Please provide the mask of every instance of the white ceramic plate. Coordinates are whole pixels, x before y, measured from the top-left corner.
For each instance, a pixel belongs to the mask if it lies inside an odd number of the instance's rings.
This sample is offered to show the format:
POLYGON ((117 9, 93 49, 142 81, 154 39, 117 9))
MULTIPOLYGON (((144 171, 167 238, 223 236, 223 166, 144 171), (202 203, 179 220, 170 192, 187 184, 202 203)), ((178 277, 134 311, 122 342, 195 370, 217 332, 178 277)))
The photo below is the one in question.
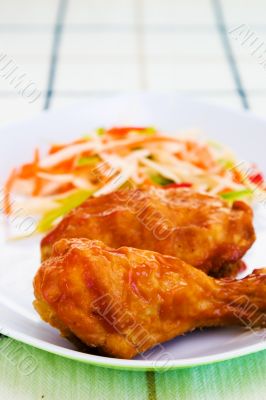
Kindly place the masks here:
MULTIPOLYGON (((266 174, 266 121, 258 118, 249 113, 235 112, 172 95, 134 95, 110 97, 106 99, 88 101, 66 110, 44 113, 32 120, 0 128, 0 178, 2 182, 11 167, 31 159, 33 150, 36 146, 46 147, 51 142, 75 138, 99 126, 128 125, 152 125, 173 134, 181 130, 194 129, 202 131, 208 138, 220 141, 230 146, 237 154, 240 160, 255 161, 266 174)), ((72 344, 60 337, 57 331, 41 321, 32 306, 33 295, 32 290, 32 279, 39 265, 39 238, 7 243, 4 238, 3 225, 0 225, 0 324, 1 332, 11 337, 47 351, 88 363, 123 369, 160 369, 186 367, 215 362, 255 352, 266 348, 262 332, 240 329, 211 329, 195 332, 168 342, 155 350, 148 352, 134 360, 123 360, 86 354, 76 351, 72 344)), ((265 207, 262 203, 255 211, 255 222, 258 239, 246 258, 248 265, 252 268, 266 265, 266 256, 263 244, 266 237, 266 214, 265 207)), ((19 219, 12 224, 19 225, 19 219)), ((23 225, 19 230, 27 229, 23 225)))

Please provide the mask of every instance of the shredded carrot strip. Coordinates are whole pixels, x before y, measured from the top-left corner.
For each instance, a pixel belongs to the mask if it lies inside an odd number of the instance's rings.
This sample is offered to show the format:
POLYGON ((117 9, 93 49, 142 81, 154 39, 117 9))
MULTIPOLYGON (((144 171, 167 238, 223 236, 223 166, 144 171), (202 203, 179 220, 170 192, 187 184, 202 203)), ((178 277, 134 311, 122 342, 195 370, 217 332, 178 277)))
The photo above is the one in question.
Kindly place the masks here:
POLYGON ((34 154, 33 169, 35 174, 34 177, 34 184, 32 194, 34 197, 39 195, 41 191, 42 187, 42 179, 38 176, 37 171, 38 173, 38 169, 40 158, 39 150, 37 149, 36 148, 34 154))
POLYGON ((65 145, 57 144, 53 144, 50 148, 48 152, 49 155, 51 155, 61 150, 65 147, 65 145))
POLYGON ((19 171, 18 172, 18 177, 20 177, 22 179, 30 179, 34 177, 34 172, 33 163, 28 163, 23 165, 22 165, 19 171))
POLYGON ((107 134, 113 135, 117 135, 122 136, 127 134, 131 131, 140 131, 140 132, 145 130, 147 128, 143 127, 114 127, 112 128, 107 130, 107 134))

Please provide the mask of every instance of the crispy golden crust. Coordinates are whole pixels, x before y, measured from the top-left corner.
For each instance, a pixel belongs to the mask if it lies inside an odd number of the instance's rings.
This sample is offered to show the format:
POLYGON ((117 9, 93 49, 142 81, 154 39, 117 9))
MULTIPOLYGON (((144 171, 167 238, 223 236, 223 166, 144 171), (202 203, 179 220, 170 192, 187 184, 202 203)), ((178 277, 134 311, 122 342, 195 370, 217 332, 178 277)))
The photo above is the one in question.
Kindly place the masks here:
MULTIPOLYGON (((66 216, 60 224, 42 240, 42 260, 46 259, 51 253, 52 245, 61 238, 69 238, 82 237, 94 240, 100 240, 112 247, 128 246, 143 249, 147 249, 178 257, 190 264, 214 276, 221 276, 223 271, 230 271, 228 265, 238 262, 255 240, 255 235, 252 223, 253 214, 251 208, 243 202, 235 202, 232 207, 219 198, 197 193, 187 189, 158 189, 152 188, 148 190, 132 190, 116 192, 97 198, 92 198, 66 216)), ((236 271, 237 266, 230 269, 236 271)))
POLYGON ((37 273, 34 281, 35 307, 43 319, 59 329, 66 336, 74 335, 89 346, 96 347, 108 354, 116 357, 129 358, 158 344, 199 327, 250 323, 254 322, 254 326, 264 326, 266 321, 257 317, 266 310, 266 276, 265 271, 251 275, 242 281, 225 280, 216 280, 176 258, 149 251, 124 247, 115 250, 105 246, 102 242, 83 239, 63 239, 56 243, 52 257, 45 261, 37 273), (247 302, 256 306, 252 308, 252 315, 248 314, 247 302))

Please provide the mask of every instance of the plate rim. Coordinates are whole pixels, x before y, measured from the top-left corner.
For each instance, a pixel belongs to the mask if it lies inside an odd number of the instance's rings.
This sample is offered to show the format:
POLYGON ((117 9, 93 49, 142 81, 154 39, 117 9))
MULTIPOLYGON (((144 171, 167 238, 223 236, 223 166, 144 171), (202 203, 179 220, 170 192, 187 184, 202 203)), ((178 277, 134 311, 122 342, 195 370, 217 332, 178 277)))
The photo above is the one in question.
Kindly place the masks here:
POLYGON ((100 97, 92 96, 90 98, 78 100, 68 105, 64 105, 51 109, 43 109, 33 115, 22 118, 18 120, 3 122, 0 126, 0 135, 2 130, 18 127, 21 124, 25 124, 36 121, 41 118, 45 118, 49 115, 63 114, 70 110, 76 110, 79 106, 87 104, 87 105, 91 105, 105 101, 110 101, 118 99, 144 99, 148 100, 150 98, 171 98, 195 105, 209 107, 218 110, 224 111, 241 117, 254 119, 266 125, 266 116, 257 113, 250 109, 239 108, 223 104, 215 103, 208 99, 204 98, 196 97, 192 95, 183 93, 175 93, 164 91, 138 90, 140 91, 129 91, 126 93, 116 93, 109 95, 104 95, 100 97))
POLYGON ((132 371, 146 371, 165 372, 170 370, 191 368, 201 366, 218 363, 238 358, 256 353, 266 349, 266 345, 265 340, 255 344, 247 346, 241 348, 207 356, 194 357, 194 358, 173 360, 165 365, 165 361, 150 360, 152 361, 114 358, 86 353, 59 346, 34 337, 16 331, 8 328, 2 327, 1 334, 10 338, 38 349, 59 356, 72 360, 99 367, 103 367, 113 369, 132 371))

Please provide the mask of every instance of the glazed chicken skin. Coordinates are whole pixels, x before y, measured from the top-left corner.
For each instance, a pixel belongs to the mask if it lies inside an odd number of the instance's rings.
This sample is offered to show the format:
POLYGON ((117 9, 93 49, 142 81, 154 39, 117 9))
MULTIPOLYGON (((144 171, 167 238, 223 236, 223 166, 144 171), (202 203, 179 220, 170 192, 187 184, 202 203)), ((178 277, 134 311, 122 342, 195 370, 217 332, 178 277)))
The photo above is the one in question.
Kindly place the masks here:
POLYGON ((197 193, 189 189, 163 189, 151 188, 143 190, 139 189, 115 192, 95 198, 90 198, 64 218, 59 225, 42 240, 41 247, 43 260, 50 256, 53 243, 62 238, 85 238, 102 241, 109 246, 115 248, 126 246, 150 250, 177 257, 213 276, 229 276, 232 272, 237 273, 239 261, 255 240, 255 235, 252 223, 253 215, 251 208, 247 204, 238 201, 231 206, 220 198, 197 193))
POLYGON ((217 280, 176 258, 149 251, 125 247, 118 249, 111 249, 101 242, 84 239, 63 239, 56 243, 51 257, 41 265, 34 280, 35 299, 34 306, 44 320, 60 330, 63 335, 69 338, 75 336, 87 345, 100 349, 104 354, 128 359, 156 345, 197 328, 215 326, 244 325, 255 327, 266 327, 266 270, 252 274, 241 281, 225 279, 217 280))

